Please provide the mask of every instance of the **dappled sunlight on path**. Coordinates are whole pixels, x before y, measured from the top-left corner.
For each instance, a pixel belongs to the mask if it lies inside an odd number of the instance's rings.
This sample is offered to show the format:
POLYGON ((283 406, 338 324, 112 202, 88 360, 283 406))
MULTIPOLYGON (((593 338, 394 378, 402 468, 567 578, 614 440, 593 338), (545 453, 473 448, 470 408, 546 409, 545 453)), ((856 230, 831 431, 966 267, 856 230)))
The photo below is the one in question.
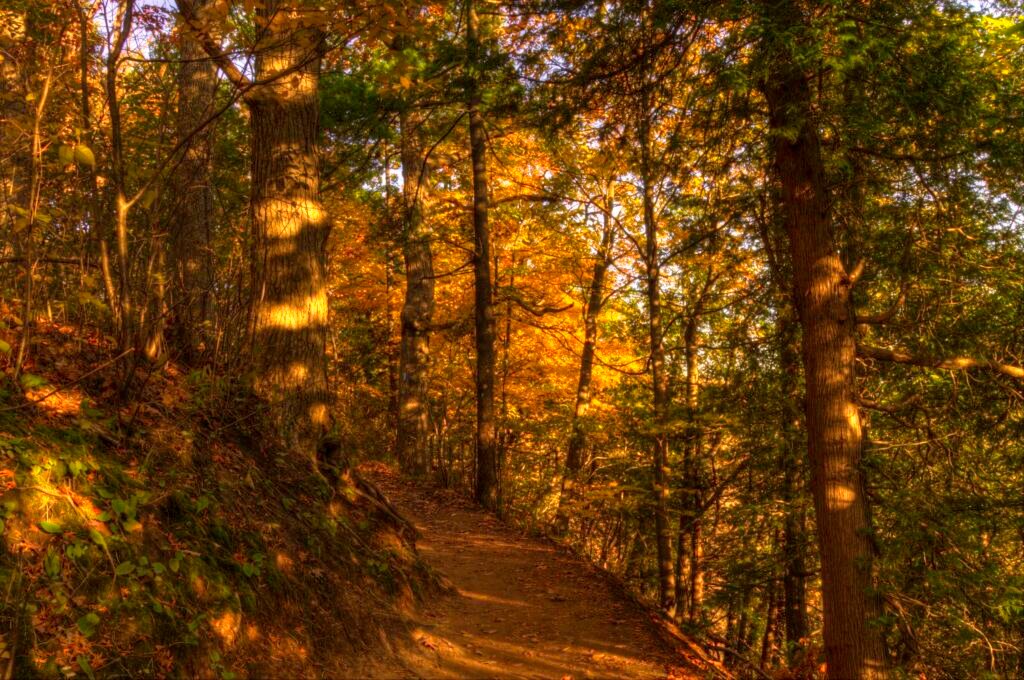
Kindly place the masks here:
POLYGON ((416 545, 430 566, 448 579, 455 593, 432 603, 432 609, 421 614, 413 636, 424 653, 407 658, 411 677, 437 678, 696 678, 702 675, 686 668, 686 663, 659 634, 644 611, 615 591, 609 582, 590 567, 546 541, 524 537, 487 514, 448 492, 409 486, 385 473, 373 477, 395 504, 423 533, 416 545))

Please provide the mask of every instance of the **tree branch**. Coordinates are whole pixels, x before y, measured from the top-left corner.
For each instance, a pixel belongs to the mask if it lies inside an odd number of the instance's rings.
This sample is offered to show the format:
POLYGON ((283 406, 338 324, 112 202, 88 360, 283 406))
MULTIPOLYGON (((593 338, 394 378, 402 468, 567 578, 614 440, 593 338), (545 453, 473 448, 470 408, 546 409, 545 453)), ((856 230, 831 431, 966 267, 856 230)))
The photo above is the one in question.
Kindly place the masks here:
POLYGON ((178 0, 179 14, 185 25, 194 36, 208 55, 232 84, 240 90, 244 91, 252 88, 252 83, 235 64, 206 30, 196 13, 192 0, 178 0))
POLYGON ((901 284, 899 294, 893 304, 885 311, 874 314, 856 314, 856 323, 861 324, 876 325, 888 323, 901 307, 905 304, 908 286, 906 280, 901 284))
POLYGON ((863 345, 858 345, 857 350, 858 354, 863 357, 877 360, 944 370, 977 370, 982 369, 997 372, 1019 380, 1024 380, 1024 368, 1015 365, 1005 364, 989 360, 966 357, 958 357, 938 358, 915 356, 899 351, 863 345))

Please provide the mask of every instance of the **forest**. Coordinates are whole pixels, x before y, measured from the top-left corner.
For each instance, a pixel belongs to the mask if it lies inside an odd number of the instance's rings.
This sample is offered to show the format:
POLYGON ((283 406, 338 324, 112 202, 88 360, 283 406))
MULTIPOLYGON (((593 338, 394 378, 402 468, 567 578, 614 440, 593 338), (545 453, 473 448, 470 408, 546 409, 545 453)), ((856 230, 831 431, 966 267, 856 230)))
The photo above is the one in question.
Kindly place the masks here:
POLYGON ((0 678, 564 678, 1024 678, 1024 3, 1007 0, 0 0, 0 678))

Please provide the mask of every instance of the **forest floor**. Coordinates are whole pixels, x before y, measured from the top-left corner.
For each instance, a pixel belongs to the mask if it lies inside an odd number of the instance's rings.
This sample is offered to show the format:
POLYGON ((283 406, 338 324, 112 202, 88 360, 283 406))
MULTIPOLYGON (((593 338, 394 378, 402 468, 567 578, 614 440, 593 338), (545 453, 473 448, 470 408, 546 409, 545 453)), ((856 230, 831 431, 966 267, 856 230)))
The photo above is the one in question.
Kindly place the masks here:
POLYGON ((418 615, 413 635, 420 652, 405 655, 408 675, 427 678, 630 678, 699 678, 704 676, 671 642, 652 620, 650 613, 626 597, 604 574, 549 541, 527 537, 450 491, 410 484, 383 467, 374 467, 368 475, 421 533, 416 543, 421 556, 452 586, 452 595, 435 600, 418 615))

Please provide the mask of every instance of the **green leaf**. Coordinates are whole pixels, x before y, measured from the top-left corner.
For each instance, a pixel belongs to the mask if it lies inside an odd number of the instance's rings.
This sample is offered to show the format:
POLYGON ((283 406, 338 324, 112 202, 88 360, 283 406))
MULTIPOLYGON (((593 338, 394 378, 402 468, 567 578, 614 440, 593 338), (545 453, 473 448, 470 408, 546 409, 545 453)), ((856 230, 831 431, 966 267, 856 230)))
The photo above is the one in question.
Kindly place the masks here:
POLYGON ((100 621, 99 615, 94 612, 89 612, 77 620, 76 624, 81 633, 88 638, 93 635, 100 621))
POLYGON ((59 523, 51 521, 43 521, 38 523, 38 527, 42 530, 47 533, 54 534, 58 534, 62 532, 62 527, 59 523))
POLYGON ((46 380, 40 376, 38 376, 33 374, 25 373, 21 376, 20 381, 24 389, 29 390, 41 387, 48 384, 46 380))
POLYGON ((96 163, 95 157, 91 149, 87 146, 83 144, 79 144, 75 146, 73 153, 73 157, 76 162, 82 165, 86 165, 90 167, 95 167, 96 163))
POLYGON ((81 669, 86 675, 90 680, 95 680, 95 674, 88 660, 88 658, 83 655, 79 655, 76 660, 78 664, 81 669))
POLYGON ((71 165, 74 161, 74 152, 73 147, 66 145, 60 145, 58 149, 58 157, 62 165, 71 165))
POLYGON ((11 352, 12 348, 10 344, 3 340, 0 340, 0 353, 7 354, 11 352))
POLYGON ((115 570, 115 575, 127 575, 135 570, 135 564, 130 561, 125 561, 118 565, 115 570))
POLYGON ((44 571, 49 578, 53 580, 59 579, 61 574, 61 561, 58 553, 51 548, 48 549, 44 559, 44 571))

